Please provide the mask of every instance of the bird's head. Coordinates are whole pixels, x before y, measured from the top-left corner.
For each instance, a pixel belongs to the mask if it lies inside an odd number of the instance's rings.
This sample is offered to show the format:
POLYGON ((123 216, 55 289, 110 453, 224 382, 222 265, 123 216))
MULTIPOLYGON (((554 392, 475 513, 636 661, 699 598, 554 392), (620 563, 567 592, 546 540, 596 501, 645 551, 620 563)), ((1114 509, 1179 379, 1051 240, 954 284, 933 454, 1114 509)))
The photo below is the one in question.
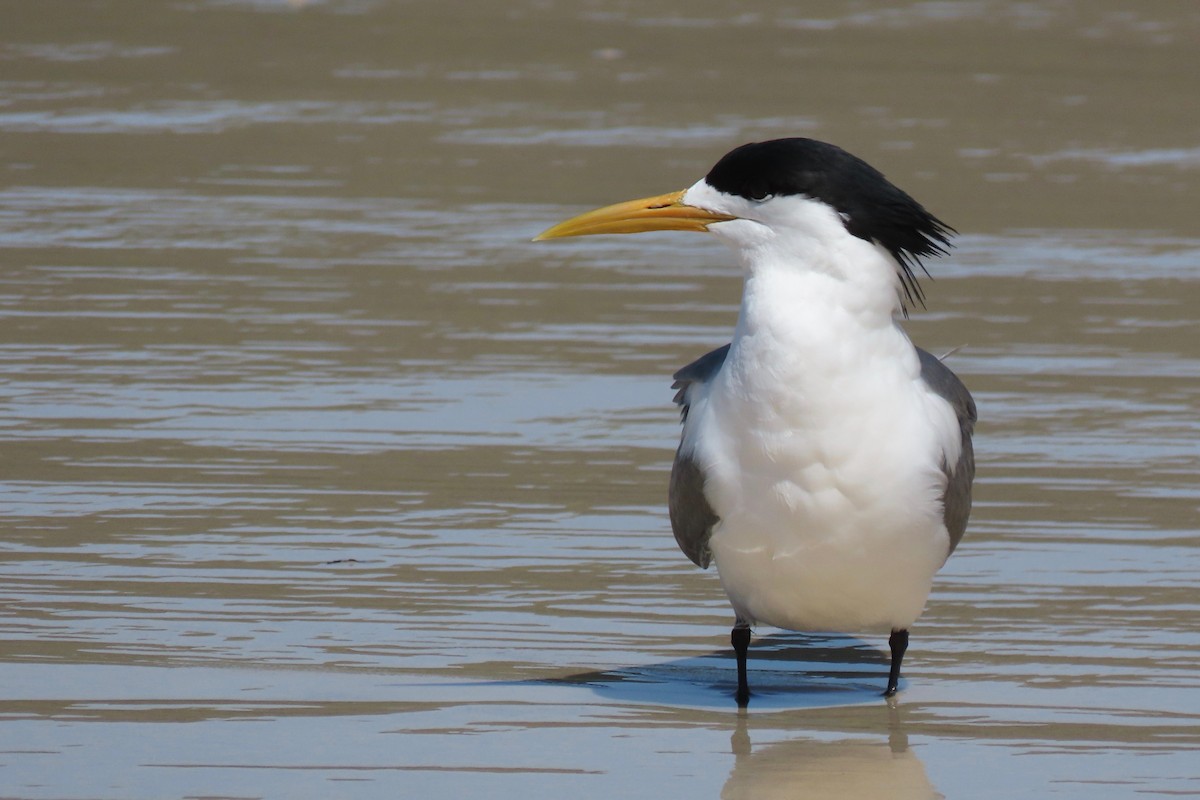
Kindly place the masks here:
POLYGON ((869 164, 837 146, 806 138, 788 138, 743 145, 726 154, 706 176, 685 190, 604 207, 564 221, 541 234, 534 241, 581 235, 675 230, 711 232, 730 243, 750 267, 760 261, 819 261, 858 242, 882 248, 894 263, 895 275, 909 303, 922 302, 923 296, 914 271, 923 257, 944 254, 953 231, 869 164))

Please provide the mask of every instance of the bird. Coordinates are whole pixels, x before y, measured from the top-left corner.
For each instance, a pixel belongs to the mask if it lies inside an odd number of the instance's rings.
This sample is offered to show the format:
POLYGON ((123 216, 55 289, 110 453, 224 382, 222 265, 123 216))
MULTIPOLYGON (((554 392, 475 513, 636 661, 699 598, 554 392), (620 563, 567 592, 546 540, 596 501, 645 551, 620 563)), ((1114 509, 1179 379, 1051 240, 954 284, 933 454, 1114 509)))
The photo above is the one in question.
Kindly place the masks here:
POLYGON ((708 232, 732 247, 742 273, 744 289, 731 341, 680 368, 673 376, 683 429, 669 479, 668 511, 680 550, 701 569, 713 564, 736 617, 730 637, 737 663, 736 702, 744 708, 751 698, 746 662, 754 626, 765 625, 796 632, 888 633, 890 665, 884 697, 896 695, 911 627, 923 613, 936 574, 963 538, 971 510, 976 406, 968 388, 939 358, 913 344, 902 326, 911 309, 925 300, 916 269, 929 276, 923 259, 947 255, 955 231, 865 161, 834 144, 798 137, 747 143, 729 152, 688 189, 612 205, 573 217, 546 230, 535 241, 587 235, 668 231, 708 232))

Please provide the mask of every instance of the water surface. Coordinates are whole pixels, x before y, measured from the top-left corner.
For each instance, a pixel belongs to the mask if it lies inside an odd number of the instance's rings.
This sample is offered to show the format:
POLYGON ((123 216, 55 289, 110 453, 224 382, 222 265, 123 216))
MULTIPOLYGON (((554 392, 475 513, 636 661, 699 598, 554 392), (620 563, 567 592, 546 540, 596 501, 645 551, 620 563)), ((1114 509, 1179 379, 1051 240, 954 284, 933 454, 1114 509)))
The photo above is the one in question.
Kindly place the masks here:
POLYGON ((24 798, 581 796, 1106 797, 1200 795, 1198 354, 1196 92, 1198 15, 1186 1, 1130 10, 1118 3, 777 3, 744 13, 717 2, 396 4, 383 2, 56 2, 0 2, 0 429, 3 435, 0 672, 0 797, 24 798), (657 235, 530 245, 531 235, 587 206, 685 187, 734 144, 778 135, 816 135, 864 155, 961 232, 952 257, 929 264, 928 303, 907 325, 918 344, 950 357, 979 400, 977 503, 967 539, 940 575, 906 661, 906 680, 894 704, 879 699, 887 662, 880 639, 759 631, 752 652, 755 703, 742 715, 732 702, 731 615, 715 576, 692 568, 671 539, 663 497, 677 431, 669 374, 730 336, 740 284, 726 252, 704 237, 657 235))

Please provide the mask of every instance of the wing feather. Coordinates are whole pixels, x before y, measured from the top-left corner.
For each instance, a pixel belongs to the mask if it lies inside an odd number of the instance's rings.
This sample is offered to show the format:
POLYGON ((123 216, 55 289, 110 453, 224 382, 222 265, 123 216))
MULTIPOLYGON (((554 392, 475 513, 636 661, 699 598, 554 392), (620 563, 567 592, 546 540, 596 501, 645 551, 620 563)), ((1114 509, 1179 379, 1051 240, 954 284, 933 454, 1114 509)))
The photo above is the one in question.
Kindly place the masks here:
MULTIPOLYGON (((670 479, 668 504, 673 532, 678 545, 693 563, 705 569, 711 564, 712 555, 709 543, 713 528, 719 520, 704 492, 705 477, 701 466, 689 453, 685 453, 681 442, 675 458, 670 479)), ((680 406, 682 422, 686 430, 693 388, 710 381, 722 367, 729 350, 729 344, 708 353, 675 373, 672 388, 678 389, 673 401, 680 406)))
POLYGON ((972 486, 975 473, 975 464, 972 441, 974 427, 977 417, 976 407, 973 398, 960 379, 936 357, 917 347, 922 369, 921 378, 934 392, 949 402, 955 411, 959 423, 961 439, 961 453, 955 465, 944 463, 942 467, 947 477, 947 484, 943 497, 944 510, 943 515, 945 525, 950 535, 950 547, 948 555, 953 552, 964 535, 972 505, 972 486))

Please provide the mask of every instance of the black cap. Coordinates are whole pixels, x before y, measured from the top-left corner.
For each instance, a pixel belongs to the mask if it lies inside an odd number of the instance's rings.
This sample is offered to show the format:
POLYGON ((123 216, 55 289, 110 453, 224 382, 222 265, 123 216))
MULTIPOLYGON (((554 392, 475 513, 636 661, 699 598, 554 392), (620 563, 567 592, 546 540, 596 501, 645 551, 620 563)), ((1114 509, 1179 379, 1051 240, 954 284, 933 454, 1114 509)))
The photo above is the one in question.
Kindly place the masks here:
POLYGON ((888 251, 901 267, 901 279, 909 302, 923 302, 923 295, 912 270, 914 265, 925 271, 920 258, 944 254, 954 230, 930 213, 914 199, 891 183, 883 174, 861 159, 834 145, 806 138, 787 138, 743 145, 726 154, 706 176, 707 183, 719 191, 758 202, 772 196, 800 195, 826 203, 842 215, 848 232, 862 239, 877 243, 888 251))

